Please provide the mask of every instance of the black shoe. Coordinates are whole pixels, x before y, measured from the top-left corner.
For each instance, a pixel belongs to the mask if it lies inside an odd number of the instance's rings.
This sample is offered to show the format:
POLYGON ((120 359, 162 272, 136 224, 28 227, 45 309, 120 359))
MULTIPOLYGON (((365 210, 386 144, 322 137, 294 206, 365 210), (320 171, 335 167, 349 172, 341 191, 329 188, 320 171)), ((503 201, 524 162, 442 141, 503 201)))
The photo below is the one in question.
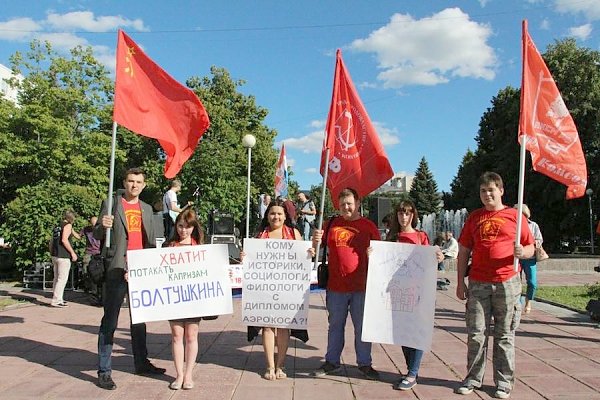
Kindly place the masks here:
POLYGON ((115 390, 117 387, 115 383, 112 379, 110 375, 104 374, 102 374, 98 376, 98 381, 97 386, 103 389, 110 390, 115 390))
POLYGON ((372 380, 379 380, 380 378, 379 374, 376 370, 371 367, 373 366, 362 366, 358 368, 360 369, 359 370, 367 379, 372 380))
POLYGON ((165 368, 161 368, 154 366, 152 363, 148 362, 140 366, 135 368, 135 373, 139 375, 147 374, 156 375, 164 374, 167 370, 165 368))
POLYGON ((328 361, 327 361, 323 364, 316 370, 311 373, 311 376, 318 377, 319 377, 338 372, 341 370, 341 366, 332 364, 328 361))

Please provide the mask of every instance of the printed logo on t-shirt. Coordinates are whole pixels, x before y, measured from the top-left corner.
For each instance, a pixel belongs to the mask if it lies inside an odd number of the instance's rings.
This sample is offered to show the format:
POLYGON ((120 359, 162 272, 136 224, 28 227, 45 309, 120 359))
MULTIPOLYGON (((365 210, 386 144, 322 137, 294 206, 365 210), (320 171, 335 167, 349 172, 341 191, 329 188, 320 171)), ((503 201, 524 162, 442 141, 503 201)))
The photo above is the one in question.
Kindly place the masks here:
POLYGON ((336 247, 350 247, 349 245, 350 241, 354 238, 359 231, 357 229, 350 227, 341 227, 333 227, 333 236, 335 241, 336 247))
POLYGON ((142 215, 140 209, 134 210, 125 210, 125 214, 127 222, 127 228, 130 233, 135 232, 142 232, 142 215))
POLYGON ((506 223, 506 219, 496 217, 492 216, 491 217, 483 216, 478 222, 478 224, 481 240, 485 240, 494 241, 497 237, 502 227, 506 223))

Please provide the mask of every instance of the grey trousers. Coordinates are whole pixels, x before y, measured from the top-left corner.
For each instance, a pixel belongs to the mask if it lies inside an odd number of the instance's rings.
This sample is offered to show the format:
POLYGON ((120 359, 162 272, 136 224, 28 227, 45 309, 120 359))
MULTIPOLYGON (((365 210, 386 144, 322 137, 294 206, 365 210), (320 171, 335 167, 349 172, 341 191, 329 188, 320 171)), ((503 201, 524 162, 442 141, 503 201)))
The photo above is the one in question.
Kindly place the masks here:
POLYGON ((473 281, 469 281, 466 310, 467 342, 468 349, 467 362, 467 375, 464 382, 480 388, 482 384, 485 370, 488 344, 488 337, 493 333, 493 359, 494 381, 498 389, 512 389, 514 383, 515 365, 515 333, 521 317, 521 309, 520 298, 522 289, 520 275, 516 275, 507 281, 498 283, 489 283, 473 281))

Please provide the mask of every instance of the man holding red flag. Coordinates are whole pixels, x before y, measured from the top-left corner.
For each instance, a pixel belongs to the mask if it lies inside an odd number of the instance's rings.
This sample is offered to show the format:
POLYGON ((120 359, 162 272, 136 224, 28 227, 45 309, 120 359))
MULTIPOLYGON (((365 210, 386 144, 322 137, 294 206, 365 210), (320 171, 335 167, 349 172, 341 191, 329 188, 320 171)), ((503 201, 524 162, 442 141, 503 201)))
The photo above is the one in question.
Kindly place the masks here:
POLYGON ((164 174, 167 179, 173 179, 193 153, 201 137, 210 125, 209 119, 204 107, 194 92, 176 81, 148 57, 134 41, 121 30, 119 30, 117 52, 114 109, 113 118, 115 122, 138 134, 158 140, 167 157, 164 174))
POLYGON ((393 177, 393 171, 376 131, 360 99, 342 59, 341 52, 338 48, 336 56, 336 64, 332 99, 327 124, 320 170, 323 176, 327 175, 326 187, 330 190, 331 198, 335 208, 339 208, 338 196, 342 189, 349 187, 355 188, 361 198, 367 195, 393 177))
POLYGON ((536 47, 527 31, 527 20, 523 24, 523 70, 521 92, 521 109, 519 125, 519 143, 525 138, 525 146, 531 153, 533 169, 567 186, 566 198, 571 199, 584 196, 587 183, 587 173, 586 162, 575 124, 562 98, 554 80, 536 47))

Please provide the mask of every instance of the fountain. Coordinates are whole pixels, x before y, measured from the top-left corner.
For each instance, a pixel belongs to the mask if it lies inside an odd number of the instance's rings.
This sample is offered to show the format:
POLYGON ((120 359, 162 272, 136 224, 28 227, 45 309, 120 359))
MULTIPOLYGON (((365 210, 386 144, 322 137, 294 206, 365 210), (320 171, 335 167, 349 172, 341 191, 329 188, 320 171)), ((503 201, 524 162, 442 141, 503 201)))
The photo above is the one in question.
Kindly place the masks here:
POLYGON ((438 214, 434 213, 424 215, 417 225, 417 228, 427 233, 427 234, 431 241, 435 239, 438 233, 448 231, 452 232, 455 238, 458 238, 468 214, 466 209, 464 208, 458 210, 441 210, 438 214))

